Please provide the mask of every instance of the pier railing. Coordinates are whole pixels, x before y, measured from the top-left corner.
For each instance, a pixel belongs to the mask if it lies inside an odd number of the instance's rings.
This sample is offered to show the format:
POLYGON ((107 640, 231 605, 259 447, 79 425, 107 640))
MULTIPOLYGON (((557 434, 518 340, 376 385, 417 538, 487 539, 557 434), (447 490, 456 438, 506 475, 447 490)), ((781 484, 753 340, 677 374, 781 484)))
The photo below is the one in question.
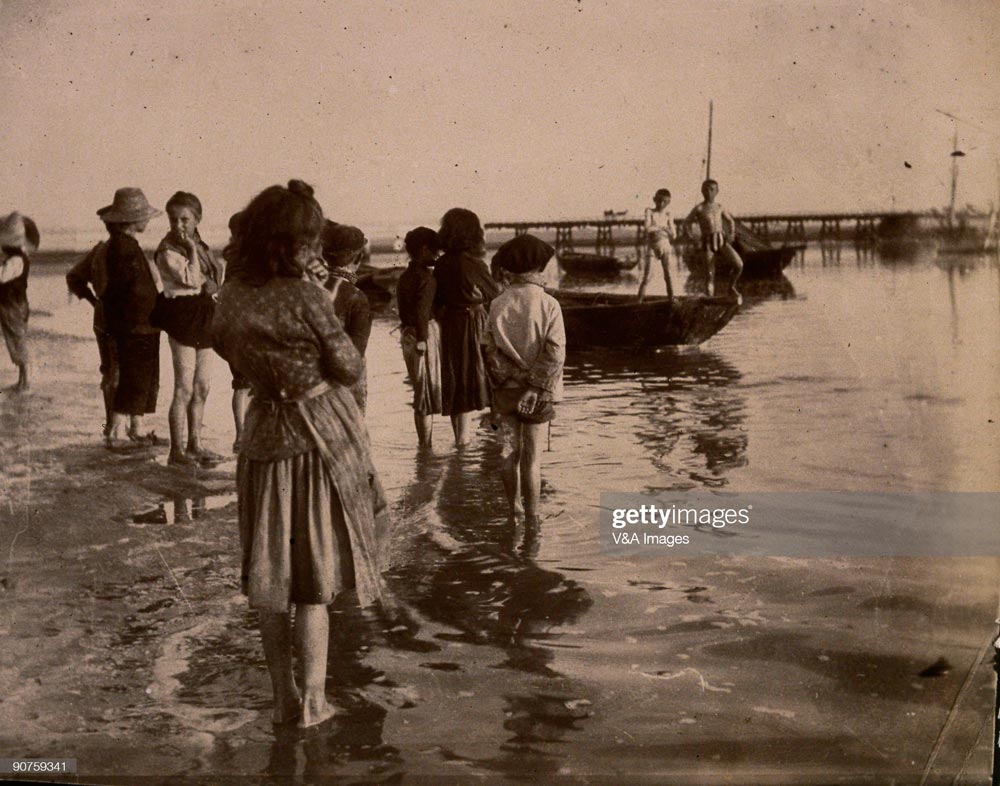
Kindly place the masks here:
MULTIPOLYGON (((915 212, 895 211, 874 212, 755 214, 736 216, 737 220, 761 239, 782 244, 801 243, 807 240, 873 242, 877 235, 880 223, 887 219, 902 217, 915 217, 930 231, 942 228, 949 218, 940 211, 915 212)), ((516 235, 537 231, 554 234, 554 243, 557 253, 572 251, 575 243, 593 247, 598 254, 613 255, 617 247, 635 246, 637 254, 645 247, 644 223, 642 219, 608 218, 588 220, 529 221, 487 222, 484 229, 495 231, 511 231, 516 235)), ((674 219, 678 238, 689 237, 688 228, 683 219, 674 219)), ((974 218, 984 218, 975 213, 974 218)))

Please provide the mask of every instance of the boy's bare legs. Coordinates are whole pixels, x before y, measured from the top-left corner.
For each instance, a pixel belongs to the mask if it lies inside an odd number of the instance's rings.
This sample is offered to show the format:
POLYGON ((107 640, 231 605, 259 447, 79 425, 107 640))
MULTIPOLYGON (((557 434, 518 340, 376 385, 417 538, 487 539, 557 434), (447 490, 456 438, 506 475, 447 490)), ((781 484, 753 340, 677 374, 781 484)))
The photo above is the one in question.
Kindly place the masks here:
POLYGON ((325 687, 326 679, 329 633, 329 616, 327 606, 316 604, 296 604, 295 617, 295 640, 302 666, 304 689, 302 700, 302 714, 299 723, 302 727, 314 726, 334 716, 335 708, 327 701, 325 687))
POLYGON ((546 424, 542 423, 522 423, 521 428, 520 461, 520 477, 524 502, 524 509, 526 521, 537 520, 540 492, 541 436, 546 424))
POLYGON ((734 248, 727 242, 718 253, 724 257, 726 261, 728 270, 731 271, 731 280, 730 289, 727 294, 741 301, 741 296, 739 292, 736 288, 736 283, 742 274, 743 266, 742 260, 734 248))
POLYGON ((114 386, 111 385, 109 381, 103 380, 101 386, 105 409, 105 415, 104 438, 110 437, 112 433, 113 414, 113 405, 115 390, 114 386))
POLYGON ((188 432, 187 453, 200 457, 203 453, 200 438, 205 405, 210 388, 213 350, 206 348, 195 350, 195 362, 191 395, 186 411, 188 432))
POLYGON ((123 433, 128 415, 117 412, 112 412, 111 419, 109 423, 106 439, 109 444, 124 437, 123 433))
POLYGON ((414 411, 414 421, 418 439, 418 445, 421 447, 430 447, 432 443, 433 425, 433 416, 414 411))
POLYGON ((261 610, 258 615, 265 657, 271 681, 274 698, 274 707, 271 718, 274 723, 285 723, 297 719, 301 709, 301 698, 295 683, 292 661, 292 637, 290 613, 261 610))
POLYGON ((191 464, 195 461, 186 455, 183 448, 188 410, 193 394, 195 371, 197 363, 197 349, 181 344, 172 337, 168 337, 173 364, 174 380, 173 396, 169 410, 168 417, 171 442, 168 463, 191 464))
POLYGON ((514 516, 525 511, 521 501, 521 474, 522 438, 525 426, 514 415, 497 415, 500 427, 502 466, 501 475, 510 515, 514 516))
POLYGON ((28 362, 26 361, 18 365, 18 380, 13 389, 14 391, 19 393, 26 392, 30 389, 29 376, 28 370, 29 366, 28 362))
POLYGON ((671 248, 668 241, 661 241, 657 244, 656 251, 656 255, 662 267, 666 290, 668 297, 673 298, 674 294, 672 285, 672 281, 669 269, 669 265, 671 253, 671 248))
POLYGON ((651 269, 651 264, 653 253, 653 249, 647 246, 641 263, 642 267, 642 276, 638 292, 638 302, 642 302, 644 299, 649 280, 651 269))
POLYGON ((468 444, 470 424, 472 416, 472 412, 465 412, 451 415, 451 420, 456 443, 457 447, 462 447, 468 444))

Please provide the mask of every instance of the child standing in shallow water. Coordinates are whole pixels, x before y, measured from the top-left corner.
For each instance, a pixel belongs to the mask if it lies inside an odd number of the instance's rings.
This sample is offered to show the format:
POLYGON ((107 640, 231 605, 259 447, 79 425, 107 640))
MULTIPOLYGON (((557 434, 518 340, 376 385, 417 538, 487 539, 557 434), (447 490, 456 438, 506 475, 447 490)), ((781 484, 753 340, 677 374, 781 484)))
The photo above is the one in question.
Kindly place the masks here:
POLYGON ((159 330, 149 323, 158 292, 155 270, 139 245, 136 235, 144 231, 152 218, 162 214, 150 205, 140 188, 121 188, 116 191, 113 203, 96 212, 110 232, 105 260, 107 280, 101 300, 105 325, 115 344, 119 373, 113 404, 112 422, 106 438, 106 446, 112 449, 134 445, 157 445, 163 442, 152 432, 143 435, 143 415, 155 412, 159 382, 159 330), (129 423, 126 442, 121 438, 127 418, 129 423))
POLYGON ((10 390, 14 392, 26 392, 29 388, 29 359, 27 341, 27 326, 29 314, 27 295, 27 282, 30 266, 30 254, 38 248, 40 237, 37 227, 31 219, 14 212, 0 221, 0 246, 2 253, 0 264, 0 325, 12 361, 18 369, 18 381, 10 390))
POLYGON ((203 415, 211 377, 212 356, 210 328, 215 307, 214 297, 222 284, 223 269, 202 239, 197 229, 202 217, 202 205, 194 194, 178 191, 167 202, 166 209, 170 222, 170 231, 161 241, 154 258, 164 288, 157 306, 158 326, 167 331, 174 369, 174 391, 169 413, 171 443, 168 464, 186 466, 217 463, 222 457, 203 448, 200 439, 203 415), (185 447, 185 423, 187 435, 185 447))
POLYGON ((110 433, 113 411, 113 404, 119 376, 116 347, 113 338, 107 331, 101 302, 107 283, 107 240, 102 240, 97 244, 67 272, 66 279, 69 291, 77 297, 90 303, 93 308, 93 329, 97 343, 100 361, 101 385, 105 408, 105 421, 103 429, 103 436, 106 440, 110 433))
POLYGON ((709 178, 702 185, 703 202, 695 206, 687 217, 686 222, 697 222, 701 233, 702 248, 706 265, 709 291, 718 296, 714 286, 715 264, 716 260, 719 256, 725 260, 732 271, 730 295, 740 301, 741 297, 735 286, 743 267, 743 262, 729 241, 735 236, 736 220, 715 201, 719 191, 718 182, 709 178))
POLYGON ((272 186, 253 198, 240 219, 233 266, 220 296, 213 322, 214 346, 252 385, 254 393, 246 418, 237 470, 238 513, 242 554, 242 585, 252 607, 258 608, 265 655, 275 696, 274 721, 313 726, 334 715, 325 693, 330 619, 327 607, 339 593, 355 587, 360 605, 369 605, 381 597, 378 556, 387 533, 384 496, 371 460, 368 435, 358 408, 348 388, 361 375, 361 358, 337 317, 329 295, 303 276, 318 252, 324 218, 310 186, 293 180, 287 187, 272 186), (300 667, 293 670, 293 640, 300 667))
POLYGON ((514 238, 501 246, 494 258, 495 267, 510 274, 508 287, 491 302, 484 339, 484 351, 493 389, 492 405, 499 422, 503 463, 503 484, 512 516, 521 511, 521 496, 526 523, 537 523, 540 489, 541 437, 543 425, 555 418, 554 403, 561 399, 566 338, 561 309, 558 303, 542 286, 541 275, 555 251, 552 247, 530 234, 514 238))
POLYGON ((406 271, 401 275, 397 285, 397 308, 401 324, 401 347, 409 379, 413 389, 414 421, 420 447, 431 446, 433 430, 433 415, 442 412, 440 354, 440 331, 432 313, 436 290, 436 282, 431 267, 436 259, 439 248, 438 234, 433 230, 422 226, 409 231, 405 238, 405 246, 410 259, 406 271))

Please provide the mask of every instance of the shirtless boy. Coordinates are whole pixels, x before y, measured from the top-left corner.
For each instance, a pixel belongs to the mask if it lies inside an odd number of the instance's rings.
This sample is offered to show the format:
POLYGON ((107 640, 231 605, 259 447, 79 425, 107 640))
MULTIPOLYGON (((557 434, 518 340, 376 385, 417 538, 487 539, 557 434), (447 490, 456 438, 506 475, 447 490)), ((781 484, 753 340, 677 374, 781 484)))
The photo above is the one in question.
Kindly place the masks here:
POLYGON ((719 190, 718 182, 710 179, 703 182, 701 190, 705 201, 695 206, 687 217, 686 222, 697 221, 701 234, 702 247, 706 264, 709 290, 718 297, 714 284, 715 263, 718 257, 722 257, 733 272, 730 294, 739 301, 742 299, 735 287, 743 268, 742 260, 730 243, 730 239, 735 236, 736 223, 732 216, 719 204, 714 202, 719 190))

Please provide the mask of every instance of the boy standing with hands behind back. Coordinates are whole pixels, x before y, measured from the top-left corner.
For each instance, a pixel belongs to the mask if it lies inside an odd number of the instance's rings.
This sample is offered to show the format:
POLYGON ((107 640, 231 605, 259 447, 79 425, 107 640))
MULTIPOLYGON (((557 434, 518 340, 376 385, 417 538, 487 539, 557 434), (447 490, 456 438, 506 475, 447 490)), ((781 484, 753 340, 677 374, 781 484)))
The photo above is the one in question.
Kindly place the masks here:
POLYGON ((542 273, 555 251, 548 244, 528 233, 504 243, 494 257, 494 265, 509 274, 509 285, 491 302, 483 344, 487 368, 492 384, 492 410, 498 418, 503 461, 502 478, 511 517, 523 511, 526 524, 537 524, 540 491, 541 437, 544 425, 555 417, 554 404, 562 398, 562 379, 566 345, 565 329, 560 304, 544 290, 542 273))

